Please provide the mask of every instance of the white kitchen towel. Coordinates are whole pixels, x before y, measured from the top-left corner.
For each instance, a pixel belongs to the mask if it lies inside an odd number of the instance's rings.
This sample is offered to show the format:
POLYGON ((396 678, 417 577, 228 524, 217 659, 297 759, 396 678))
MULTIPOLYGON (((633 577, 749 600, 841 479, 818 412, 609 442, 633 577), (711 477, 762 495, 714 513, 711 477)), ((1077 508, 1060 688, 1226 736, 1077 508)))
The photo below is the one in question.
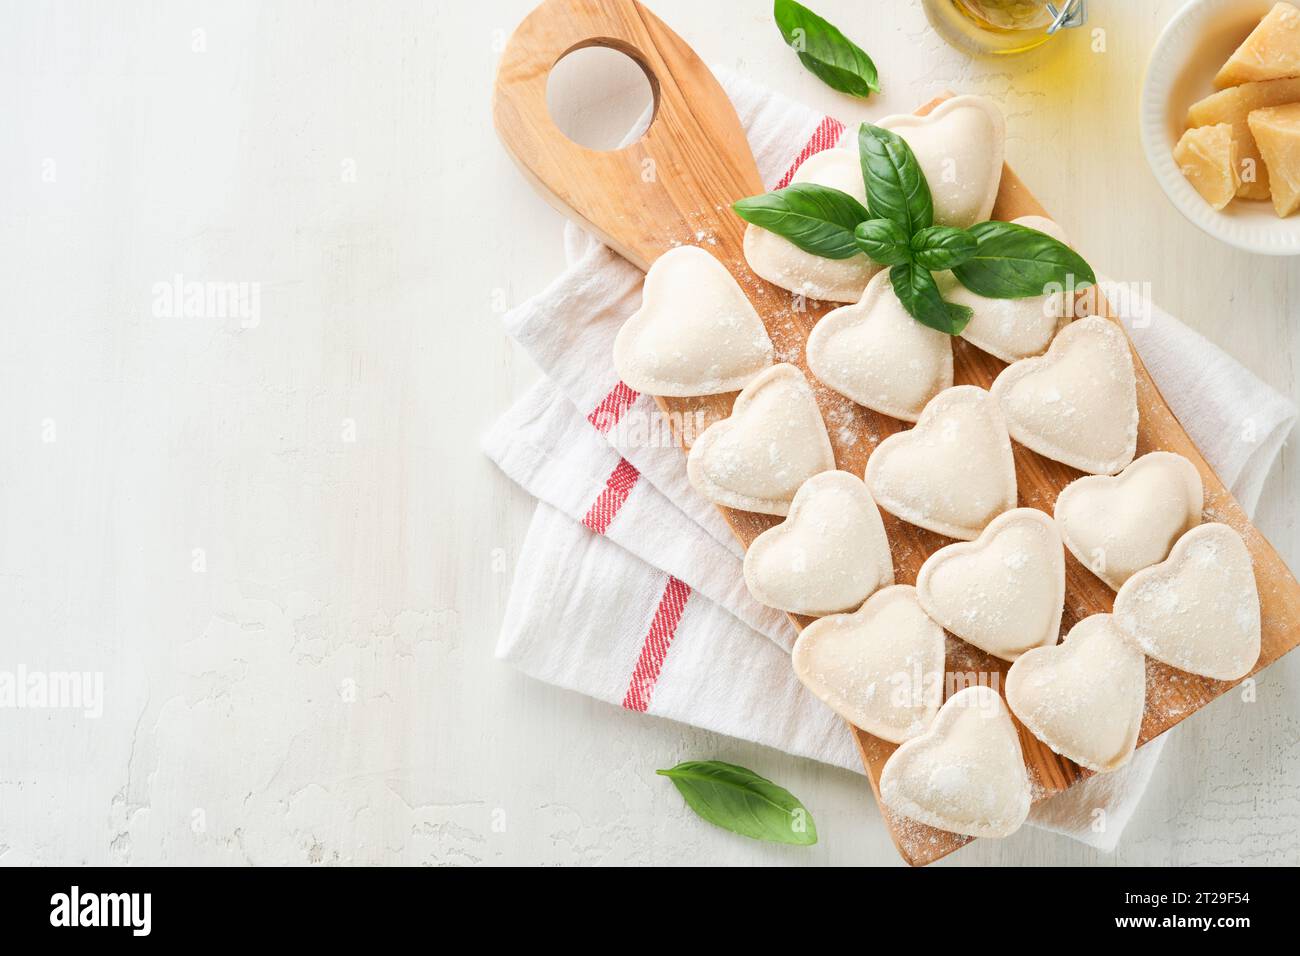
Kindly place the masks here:
MULTIPOLYGON (((680 580, 788 652, 797 635, 787 615, 754 601, 743 582, 738 544, 728 530, 726 547, 707 534, 667 496, 640 475, 562 395, 549 379, 541 380, 498 421, 482 442, 485 451, 502 470, 533 496, 593 532, 604 535, 635 558, 680 580)), ((682 453, 675 447, 668 449, 680 470, 682 453)), ((699 497, 686 482, 679 494, 699 497)), ((718 515, 712 505, 705 501, 700 507, 718 515)))
MULTIPOLYGON (((687 482, 681 457, 651 400, 620 384, 611 362, 613 337, 639 303, 642 273, 570 225, 564 236, 570 268, 539 295, 507 314, 506 327, 548 376, 505 415, 483 441, 489 456, 540 501, 517 570, 497 654, 533 676, 637 711, 648 712, 860 771, 848 729, 793 679, 786 652, 795 635, 787 620, 753 601, 742 586, 739 547, 716 511, 687 482)), ((1296 415, 1291 404, 1197 334, 1136 297, 1122 311, 1151 375, 1205 455, 1248 510, 1253 509, 1265 476, 1296 415)), ((1088 780, 1035 808, 1030 821, 1103 848, 1114 847, 1154 768, 1164 738, 1144 747, 1126 770, 1088 780)), ((767 185, 783 185, 802 159, 834 143, 843 125, 724 75, 767 185)))
POLYGON ((842 720, 804 689, 793 674, 788 653, 676 577, 639 560, 603 535, 596 534, 558 509, 540 501, 522 548, 497 653, 531 676, 639 712, 647 712, 861 772, 853 740, 842 720))

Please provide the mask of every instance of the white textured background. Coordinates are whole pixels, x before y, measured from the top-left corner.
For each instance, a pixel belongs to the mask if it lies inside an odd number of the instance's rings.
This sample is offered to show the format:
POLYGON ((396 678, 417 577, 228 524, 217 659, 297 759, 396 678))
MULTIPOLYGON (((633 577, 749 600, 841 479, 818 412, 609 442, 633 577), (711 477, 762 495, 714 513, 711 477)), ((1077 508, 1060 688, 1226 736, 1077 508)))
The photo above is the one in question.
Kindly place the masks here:
MULTIPOLYGON (((0 669, 103 671, 106 709, 98 721, 67 710, 0 710, 0 863, 328 863, 897 862, 862 778, 584 699, 522 678, 491 657, 530 502, 477 452, 477 437, 537 373, 502 333, 494 308, 537 292, 562 266, 558 218, 520 178, 493 136, 487 106, 499 43, 532 5, 526 0, 349 3, 253 2, 0 3, 0 418, 0 669), (742 762, 792 788, 814 812, 823 841, 811 850, 757 845, 698 823, 654 768, 705 756, 742 762), (151 287, 180 273, 188 279, 261 282, 261 321, 155 318, 151 287)), ((997 96, 1009 116, 1008 158, 1101 272, 1152 284, 1155 298, 1293 398, 1300 352, 1300 265, 1230 252, 1179 219, 1143 164, 1136 131, 1136 94, 1148 49, 1179 0, 1093 0, 1091 25, 1106 30, 1106 53, 1092 53, 1083 35, 1023 60, 975 64, 938 41, 914 0, 817 0, 815 6, 873 53, 887 92, 864 107, 819 85, 781 44, 766 0, 652 0, 651 6, 704 56, 849 120, 910 109, 944 87, 997 96)), ((1231 693, 1179 729, 1119 852, 1109 857, 1030 830, 962 850, 951 864, 1300 862, 1300 655, 1263 674, 1253 705, 1231 693)), ((1259 524, 1295 567, 1300 559, 1295 442, 1266 489, 1259 524)))

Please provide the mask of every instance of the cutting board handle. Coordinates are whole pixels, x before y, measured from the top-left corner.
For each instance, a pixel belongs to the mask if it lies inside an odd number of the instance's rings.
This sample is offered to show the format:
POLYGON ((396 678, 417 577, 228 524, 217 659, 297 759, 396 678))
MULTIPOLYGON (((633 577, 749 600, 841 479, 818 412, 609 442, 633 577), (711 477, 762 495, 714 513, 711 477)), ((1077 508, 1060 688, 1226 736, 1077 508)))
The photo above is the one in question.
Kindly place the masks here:
POLYGON ((507 151, 548 201, 642 269, 673 245, 693 241, 700 231, 738 241, 743 224, 728 210, 732 201, 764 190, 740 122, 730 101, 710 71, 683 40, 635 0, 547 0, 531 12, 513 34, 501 57, 493 98, 494 123, 507 151), (554 124, 547 106, 547 80, 552 67, 572 51, 593 46, 609 47, 628 55, 645 71, 655 100, 650 127, 638 141, 614 152, 590 149, 572 141, 554 124), (683 210, 692 210, 692 219, 684 220, 683 210))

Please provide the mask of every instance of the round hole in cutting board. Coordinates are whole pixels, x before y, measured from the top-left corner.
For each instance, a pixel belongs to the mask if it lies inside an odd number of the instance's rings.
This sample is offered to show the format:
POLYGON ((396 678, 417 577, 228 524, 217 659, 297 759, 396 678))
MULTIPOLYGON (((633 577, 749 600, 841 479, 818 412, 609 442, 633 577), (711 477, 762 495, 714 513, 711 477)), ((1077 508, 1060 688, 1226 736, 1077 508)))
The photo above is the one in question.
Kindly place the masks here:
POLYGON ((594 40, 565 54, 550 71, 547 84, 547 108, 556 126, 571 140, 590 149, 613 151, 640 138, 650 126, 657 100, 655 86, 645 68, 628 53, 609 45, 615 41, 594 40))

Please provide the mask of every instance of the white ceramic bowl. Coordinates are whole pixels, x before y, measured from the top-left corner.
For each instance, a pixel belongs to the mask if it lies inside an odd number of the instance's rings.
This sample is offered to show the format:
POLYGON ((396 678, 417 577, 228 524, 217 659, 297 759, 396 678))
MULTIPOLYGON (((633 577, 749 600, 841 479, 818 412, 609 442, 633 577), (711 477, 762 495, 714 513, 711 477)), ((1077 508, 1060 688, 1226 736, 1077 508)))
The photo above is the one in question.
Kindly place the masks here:
POLYGON ((1142 89, 1140 111, 1141 138, 1146 157, 1160 185, 1179 211, 1202 230, 1230 245, 1251 252, 1273 255, 1300 255, 1300 214, 1280 220, 1275 214, 1271 202, 1233 200, 1223 211, 1215 211, 1183 177, 1171 153, 1186 127, 1186 115, 1189 105, 1213 92, 1213 76, 1276 0, 1191 0, 1169 22, 1152 51, 1142 89))

